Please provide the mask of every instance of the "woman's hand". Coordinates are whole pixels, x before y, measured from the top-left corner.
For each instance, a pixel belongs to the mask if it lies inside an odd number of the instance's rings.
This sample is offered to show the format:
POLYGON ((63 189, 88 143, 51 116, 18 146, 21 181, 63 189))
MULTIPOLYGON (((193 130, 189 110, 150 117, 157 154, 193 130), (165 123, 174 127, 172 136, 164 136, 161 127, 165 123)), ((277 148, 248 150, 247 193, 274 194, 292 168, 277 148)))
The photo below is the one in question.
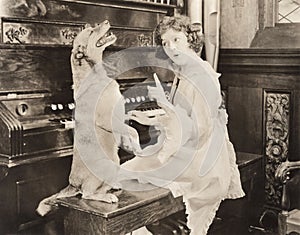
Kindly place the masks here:
POLYGON ((157 101, 158 105, 162 107, 166 105, 170 106, 170 103, 167 99, 165 95, 164 89, 163 88, 158 77, 157 76, 155 72, 153 75, 155 81, 156 87, 154 87, 148 86, 148 97, 151 99, 155 99, 157 101))

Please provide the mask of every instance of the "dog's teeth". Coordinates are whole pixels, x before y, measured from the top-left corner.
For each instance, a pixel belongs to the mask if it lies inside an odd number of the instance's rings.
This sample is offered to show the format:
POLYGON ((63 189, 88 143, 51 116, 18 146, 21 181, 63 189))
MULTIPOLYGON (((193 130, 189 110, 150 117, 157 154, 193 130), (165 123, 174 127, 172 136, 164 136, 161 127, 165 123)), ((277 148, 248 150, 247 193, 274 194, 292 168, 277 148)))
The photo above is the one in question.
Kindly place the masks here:
POLYGON ((110 36, 111 37, 115 35, 111 32, 107 32, 103 37, 96 42, 96 47, 100 47, 106 43, 107 43, 107 41, 111 40, 110 36))

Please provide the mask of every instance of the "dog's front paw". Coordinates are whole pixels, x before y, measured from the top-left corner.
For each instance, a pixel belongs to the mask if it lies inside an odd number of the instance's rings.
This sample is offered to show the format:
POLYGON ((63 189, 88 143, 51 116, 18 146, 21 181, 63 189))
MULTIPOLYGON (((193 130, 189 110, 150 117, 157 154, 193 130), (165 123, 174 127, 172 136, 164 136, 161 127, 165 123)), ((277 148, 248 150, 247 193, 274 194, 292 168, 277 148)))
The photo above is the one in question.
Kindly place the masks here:
POLYGON ((111 184, 112 189, 114 190, 118 190, 122 189, 122 184, 119 182, 115 182, 111 184))
POLYGON ((106 202, 111 203, 115 203, 119 201, 118 197, 113 194, 109 193, 107 194, 106 194, 104 199, 105 201, 106 202))
POLYGON ((100 201, 108 203, 115 203, 119 201, 118 197, 111 193, 97 193, 99 194, 86 195, 82 195, 82 198, 85 199, 100 201))

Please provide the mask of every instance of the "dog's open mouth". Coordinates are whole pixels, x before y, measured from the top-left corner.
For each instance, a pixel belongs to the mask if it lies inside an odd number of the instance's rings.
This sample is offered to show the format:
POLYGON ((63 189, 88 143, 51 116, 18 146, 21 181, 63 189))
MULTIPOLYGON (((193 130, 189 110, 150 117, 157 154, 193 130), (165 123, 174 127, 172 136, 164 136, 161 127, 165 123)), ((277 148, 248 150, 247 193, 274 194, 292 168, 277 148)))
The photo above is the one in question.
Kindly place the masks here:
POLYGON ((96 42, 96 47, 101 47, 106 44, 112 42, 116 39, 116 37, 112 32, 108 32, 96 42))

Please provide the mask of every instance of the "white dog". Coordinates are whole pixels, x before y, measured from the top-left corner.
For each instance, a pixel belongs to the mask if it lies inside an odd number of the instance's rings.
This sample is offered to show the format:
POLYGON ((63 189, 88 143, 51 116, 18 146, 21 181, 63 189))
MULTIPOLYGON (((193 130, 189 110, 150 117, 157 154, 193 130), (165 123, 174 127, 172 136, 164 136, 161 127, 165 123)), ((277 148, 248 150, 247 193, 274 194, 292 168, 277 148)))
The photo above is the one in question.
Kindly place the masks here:
MULTIPOLYGON (((68 197, 74 196, 78 194, 82 194, 82 198, 96 200, 111 203, 117 202, 118 199, 114 194, 107 192, 112 189, 117 172, 109 172, 109 183, 93 174, 87 167, 84 161, 85 148, 87 152, 94 152, 97 161, 102 159, 106 159, 119 166, 118 147, 122 141, 123 145, 132 146, 132 139, 129 138, 128 131, 135 137, 135 141, 138 141, 138 136, 136 131, 128 126, 124 122, 125 114, 123 98, 120 92, 118 83, 114 80, 108 77, 101 63, 104 49, 115 42, 117 38, 114 34, 108 32, 110 28, 110 23, 106 20, 95 27, 86 27, 83 31, 78 34, 73 43, 73 48, 71 56, 71 62, 73 78, 74 99, 76 104, 75 113, 75 131, 74 152, 71 172, 69 178, 69 185, 58 193, 50 197, 43 200, 36 211, 43 216, 51 210, 51 206, 47 205, 48 202, 57 198, 68 197), (99 146, 102 150, 101 155, 96 151, 99 146), (95 131, 96 140, 90 132, 95 131), (97 147, 90 143, 96 143, 97 147)), ((108 170, 103 166, 99 171, 108 170)))

